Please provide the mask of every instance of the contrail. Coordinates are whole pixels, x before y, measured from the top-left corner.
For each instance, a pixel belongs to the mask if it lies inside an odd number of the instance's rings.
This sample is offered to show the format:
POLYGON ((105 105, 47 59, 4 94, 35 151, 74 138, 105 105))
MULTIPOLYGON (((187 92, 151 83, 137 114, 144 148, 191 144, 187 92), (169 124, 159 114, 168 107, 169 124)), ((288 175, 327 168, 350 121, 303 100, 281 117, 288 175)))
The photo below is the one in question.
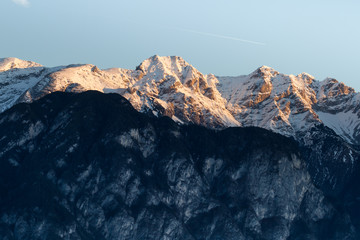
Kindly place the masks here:
POLYGON ((182 31, 184 31, 198 34, 203 35, 219 38, 231 40, 244 42, 247 43, 259 45, 266 45, 266 43, 263 43, 249 40, 238 38, 227 36, 216 34, 204 32, 191 30, 189 29, 175 28, 182 31))

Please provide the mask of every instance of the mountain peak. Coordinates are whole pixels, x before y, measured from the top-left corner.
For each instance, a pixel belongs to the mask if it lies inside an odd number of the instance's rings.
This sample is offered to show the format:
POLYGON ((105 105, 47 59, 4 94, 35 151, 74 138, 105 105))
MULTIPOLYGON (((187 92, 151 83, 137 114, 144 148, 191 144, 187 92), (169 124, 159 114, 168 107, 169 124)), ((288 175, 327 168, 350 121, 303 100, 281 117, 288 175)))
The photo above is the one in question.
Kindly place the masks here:
POLYGON ((305 84, 311 84, 315 79, 315 77, 305 72, 298 74, 296 77, 301 79, 305 84))
POLYGON ((314 80, 315 78, 315 77, 308 73, 304 72, 299 74, 298 73, 298 77, 305 79, 306 77, 306 79, 310 79, 314 80))
POLYGON ((153 75, 155 79, 159 78, 161 79, 166 76, 169 75, 182 75, 182 73, 186 68, 190 68, 196 72, 198 71, 188 63, 182 58, 177 56, 161 56, 155 55, 151 57, 142 62, 136 69, 146 75, 147 74, 153 75))
POLYGON ((42 67, 42 65, 35 62, 22 60, 17 58, 11 57, 7 58, 0 58, 0 72, 5 71, 7 71, 11 69, 24 68, 38 67, 42 67))
POLYGON ((263 65, 257 69, 266 70, 275 70, 273 68, 265 65, 263 65))
POLYGON ((326 84, 335 84, 340 82, 337 80, 337 79, 329 77, 328 77, 326 78, 322 81, 322 82, 326 84))
POLYGON ((320 82, 321 89, 320 96, 330 98, 343 95, 347 95, 352 94, 356 92, 355 89, 352 88, 337 80, 333 78, 326 78, 326 79, 320 82))
POLYGON ((251 78, 259 78, 270 79, 270 78, 275 76, 279 74, 279 72, 268 66, 263 65, 255 70, 255 71, 250 74, 251 78))
POLYGON ((190 64, 185 61, 182 57, 176 56, 163 56, 155 55, 147 59, 140 64, 138 68, 144 67, 148 67, 150 65, 162 65, 166 67, 170 68, 174 65, 181 65, 182 67, 186 66, 190 66, 190 64))

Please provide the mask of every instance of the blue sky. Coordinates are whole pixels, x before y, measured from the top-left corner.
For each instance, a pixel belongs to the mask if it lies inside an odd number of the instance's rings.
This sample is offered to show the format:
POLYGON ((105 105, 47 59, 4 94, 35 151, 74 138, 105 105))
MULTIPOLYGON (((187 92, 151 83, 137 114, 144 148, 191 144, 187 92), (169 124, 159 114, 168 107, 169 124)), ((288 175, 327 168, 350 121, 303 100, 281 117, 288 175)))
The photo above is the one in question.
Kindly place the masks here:
POLYGON ((248 74, 261 65, 270 66, 283 73, 292 74, 307 72, 321 80, 327 77, 334 77, 360 91, 360 43, 360 2, 356 0, 333 1, 335 0, 269 1, 264 0, 238 1, 184 0, 180 1, 164 0, 134 0, 130 1, 114 0, 2 0, 0 4, 1 37, 0 42, 0 57, 15 57, 35 61, 47 66, 63 65, 73 63, 92 63, 102 68, 119 67, 133 69, 142 61, 153 55, 176 55, 181 56, 203 73, 213 73, 217 75, 235 75, 248 74))

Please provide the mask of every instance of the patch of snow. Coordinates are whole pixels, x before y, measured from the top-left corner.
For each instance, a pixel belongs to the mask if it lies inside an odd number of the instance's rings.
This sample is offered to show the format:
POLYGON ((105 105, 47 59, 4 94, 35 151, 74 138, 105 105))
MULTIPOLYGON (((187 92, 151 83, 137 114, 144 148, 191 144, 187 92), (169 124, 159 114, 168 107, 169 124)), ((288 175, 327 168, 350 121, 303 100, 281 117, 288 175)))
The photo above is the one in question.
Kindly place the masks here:
POLYGON ((350 159, 352 164, 354 165, 355 161, 355 159, 354 159, 352 150, 350 150, 349 155, 350 159))
POLYGON ((152 176, 152 171, 150 170, 146 170, 144 171, 145 175, 150 176, 152 176))
POLYGON ((16 159, 10 158, 8 160, 11 165, 15 167, 19 166, 20 164, 19 165, 18 161, 14 160, 16 159))
POLYGON ((39 121, 38 121, 34 124, 30 124, 29 128, 28 128, 27 132, 25 132, 18 142, 19 147, 20 146, 24 144, 26 142, 34 138, 39 135, 44 128, 44 125, 39 121))
POLYGON ((92 165, 89 165, 86 170, 85 170, 81 173, 77 179, 78 182, 80 182, 84 180, 89 177, 90 174, 92 170, 92 165))
POLYGON ((67 151, 67 153, 71 153, 75 151, 75 150, 78 146, 78 144, 76 143, 72 145, 71 145, 67 151))
POLYGON ((139 149, 142 153, 142 155, 146 158, 151 154, 154 152, 155 146, 154 142, 155 140, 155 133, 151 126, 147 128, 141 130, 137 129, 130 129, 129 132, 126 132, 116 138, 118 143, 124 147, 129 148, 135 148, 139 149))
POLYGON ((338 135, 343 137, 346 140, 351 143, 355 142, 354 141, 354 135, 359 131, 360 127, 360 118, 357 113, 351 112, 353 111, 342 112, 338 112, 335 114, 318 111, 317 112, 317 113, 320 119, 324 124, 325 125, 334 130, 338 135))
POLYGON ((66 161, 65 163, 64 159, 60 159, 56 161, 56 166, 60 168, 66 165, 66 161))
POLYGON ((55 183, 56 179, 56 175, 54 171, 52 170, 50 170, 47 174, 46 176, 47 178, 55 183))
POLYGON ((123 147, 127 148, 132 147, 134 143, 132 138, 128 133, 127 135, 126 133, 118 137, 118 141, 123 147))

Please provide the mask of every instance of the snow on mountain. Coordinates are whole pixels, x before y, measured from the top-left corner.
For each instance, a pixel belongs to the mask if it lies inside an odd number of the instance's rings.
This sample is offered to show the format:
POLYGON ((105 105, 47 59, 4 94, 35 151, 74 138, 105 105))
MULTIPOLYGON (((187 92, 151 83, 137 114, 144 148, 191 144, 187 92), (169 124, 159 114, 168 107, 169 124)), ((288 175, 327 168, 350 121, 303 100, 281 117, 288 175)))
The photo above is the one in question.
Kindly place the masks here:
POLYGON ((74 92, 80 92, 90 90, 97 90, 105 93, 109 89, 127 88, 129 84, 133 84, 134 80, 131 76, 131 71, 119 69, 117 70, 102 71, 93 65, 87 64, 85 65, 70 65, 62 68, 57 71, 54 71, 39 79, 36 85, 28 89, 24 95, 20 99, 20 101, 30 101, 33 99, 37 99, 49 93, 57 91, 74 92))
POLYGON ((13 69, 18 69, 35 67, 39 67, 43 66, 39 64, 34 62, 21 60, 16 58, 0 58, 0 72, 5 71, 7 71, 13 69))
POLYGON ((217 79, 212 75, 204 75, 197 70, 192 66, 179 57, 164 57, 154 56, 142 62, 142 64, 136 68, 141 78, 123 94, 138 110, 143 111, 152 110, 155 114, 159 113, 171 117, 175 120, 182 122, 189 122, 214 127, 239 126, 238 122, 234 119, 233 115, 226 109, 226 100, 222 98, 221 93, 216 89, 217 79))
POLYGON ((34 68, 20 69, 14 69, 6 71, 0 72, 0 111, 2 112, 14 105, 19 97, 30 88, 34 86, 38 82, 40 77, 44 75, 45 71, 45 68, 39 67, 34 68))
POLYGON ((323 81, 317 81, 309 74, 303 73, 296 76, 283 74, 267 66, 262 66, 250 74, 236 77, 216 77, 212 74, 204 75, 183 59, 175 56, 169 57, 154 56, 142 62, 135 70, 130 70, 118 68, 102 70, 93 65, 72 65, 54 68, 45 68, 38 64, 16 59, 4 59, 0 61, 3 70, 0 74, 0 110, 3 111, 18 102, 28 102, 55 91, 61 91, 80 92, 88 90, 96 90, 106 93, 114 92, 123 95, 139 111, 168 116, 178 122, 198 124, 213 128, 221 128, 231 126, 255 126, 265 128, 284 135, 299 138, 315 125, 322 123, 333 130, 350 143, 360 143, 360 110, 359 103, 360 95, 351 88, 334 79, 327 79, 323 81))
POLYGON ((222 95, 228 102, 227 108, 232 112, 236 119, 244 126, 255 126, 265 128, 289 136, 296 136, 301 135, 317 124, 322 123, 331 129, 351 143, 359 143, 360 114, 359 103, 360 95, 351 88, 340 82, 334 79, 327 79, 323 81, 316 81, 313 76, 303 73, 296 76, 282 74, 269 67, 262 66, 249 75, 234 77, 218 77, 220 83, 218 88, 222 95))
POLYGON ((313 77, 307 74, 301 74, 297 76, 281 74, 270 67, 262 66, 249 75, 236 77, 219 77, 220 84, 218 88, 228 102, 228 107, 240 123, 245 126, 255 126, 273 130, 288 136, 295 136, 297 131, 302 129, 310 123, 318 122, 319 120, 311 106, 316 102, 316 93, 310 86, 313 81, 313 77))
POLYGON ((17 102, 28 102, 41 97, 49 93, 57 91, 64 91, 79 92, 89 90, 96 90, 107 93, 113 92, 121 94, 130 101, 137 110, 145 112, 149 111, 155 114, 166 115, 179 122, 190 122, 216 128, 218 127, 235 126, 239 125, 232 115, 226 108, 226 102, 216 88, 217 80, 213 75, 204 75, 197 70, 192 66, 179 57, 164 57, 154 56, 144 61, 136 70, 115 69, 101 70, 93 65, 70 65, 59 70, 40 77, 37 83, 20 96, 17 102))
POLYGON ((356 93, 354 89, 334 79, 327 79, 321 82, 320 81, 318 102, 314 107, 321 120, 324 124, 332 129, 339 135, 351 143, 360 143, 360 94, 356 93))

